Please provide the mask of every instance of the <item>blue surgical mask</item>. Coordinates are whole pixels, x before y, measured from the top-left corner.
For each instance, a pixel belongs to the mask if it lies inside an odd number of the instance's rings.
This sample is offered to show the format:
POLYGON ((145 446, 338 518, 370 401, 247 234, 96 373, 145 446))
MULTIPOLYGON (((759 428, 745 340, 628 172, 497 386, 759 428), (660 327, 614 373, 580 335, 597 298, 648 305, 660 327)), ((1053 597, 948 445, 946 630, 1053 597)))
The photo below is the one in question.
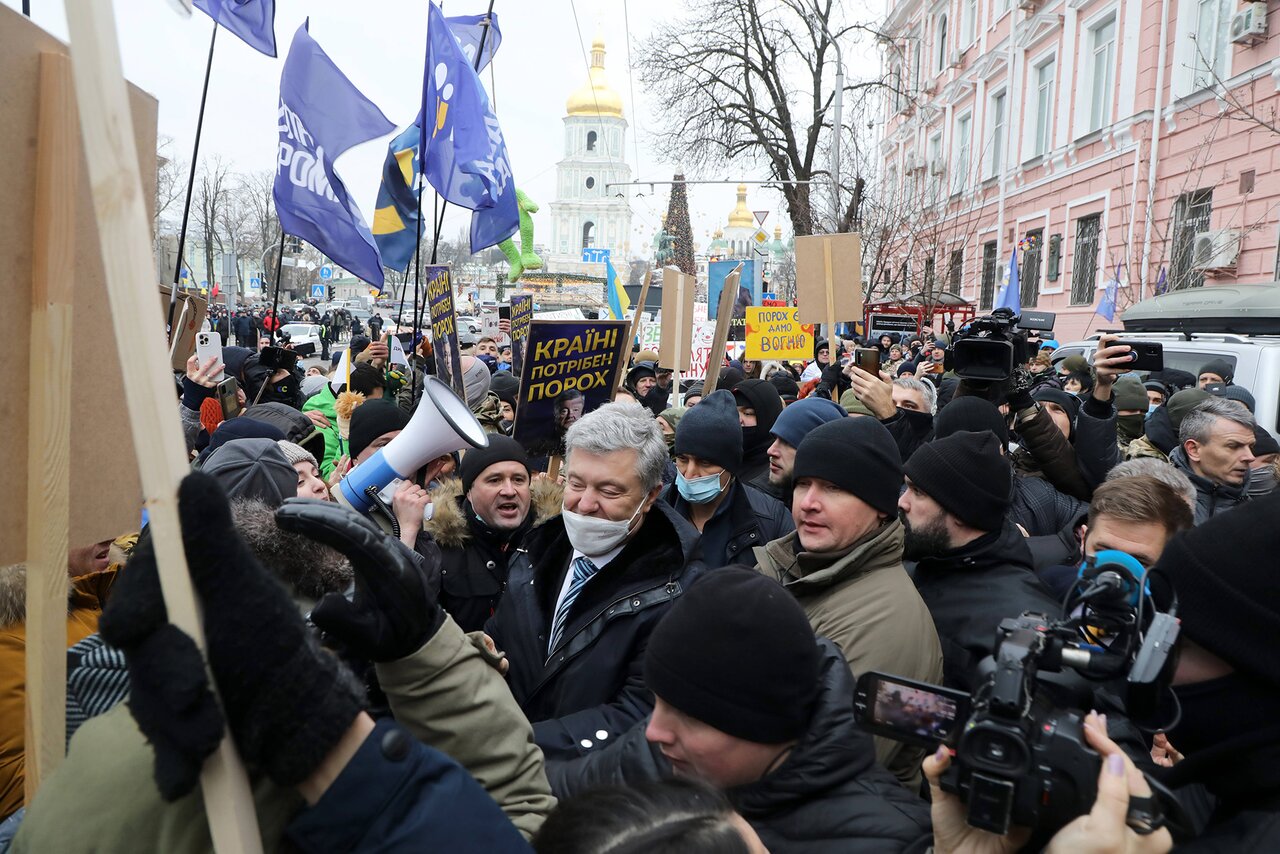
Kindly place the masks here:
POLYGON ((1149 402, 1149 405, 1147 415, 1148 418, 1158 409, 1160 405, 1153 402, 1149 402))
POLYGON ((676 481, 679 494, 687 501, 694 504, 705 504, 715 500, 721 492, 722 488, 720 480, 722 474, 714 474, 688 479, 682 473, 678 472, 676 481))

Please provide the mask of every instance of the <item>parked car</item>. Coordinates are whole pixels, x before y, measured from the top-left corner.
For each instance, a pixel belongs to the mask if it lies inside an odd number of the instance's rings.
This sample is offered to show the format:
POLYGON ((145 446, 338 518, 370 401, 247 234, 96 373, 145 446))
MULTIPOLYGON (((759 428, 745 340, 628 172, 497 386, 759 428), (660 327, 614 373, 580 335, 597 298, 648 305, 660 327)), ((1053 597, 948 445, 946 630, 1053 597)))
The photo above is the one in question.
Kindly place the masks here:
POLYGON ((458 315, 456 318, 456 323, 459 333, 468 332, 477 336, 481 335, 482 325, 480 319, 474 316, 466 315, 458 315))

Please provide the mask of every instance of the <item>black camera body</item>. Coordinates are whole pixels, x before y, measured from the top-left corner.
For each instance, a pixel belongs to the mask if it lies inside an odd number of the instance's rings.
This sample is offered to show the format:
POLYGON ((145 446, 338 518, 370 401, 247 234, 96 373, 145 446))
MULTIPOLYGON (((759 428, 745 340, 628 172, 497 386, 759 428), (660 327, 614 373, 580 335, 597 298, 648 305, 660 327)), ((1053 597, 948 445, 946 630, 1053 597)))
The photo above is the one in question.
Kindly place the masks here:
POLYGON ((1089 809, 1096 797, 1096 784, 1101 757, 1085 742, 1082 711, 1054 704, 1036 682, 1041 669, 1060 671, 1070 640, 1055 631, 1054 624, 1035 614, 1004 620, 1000 626, 1001 640, 996 650, 995 669, 986 684, 973 697, 972 714, 959 736, 954 762, 941 779, 943 789, 959 794, 968 806, 968 824, 1000 835, 1014 825, 1029 827, 1060 827, 1089 809))
POLYGON ((989 315, 974 320, 957 333, 946 356, 945 367, 962 379, 974 381, 999 382, 1010 379, 1016 367, 1026 364, 1031 355, 1026 332, 1019 327, 1020 317, 1007 308, 998 308, 989 315))

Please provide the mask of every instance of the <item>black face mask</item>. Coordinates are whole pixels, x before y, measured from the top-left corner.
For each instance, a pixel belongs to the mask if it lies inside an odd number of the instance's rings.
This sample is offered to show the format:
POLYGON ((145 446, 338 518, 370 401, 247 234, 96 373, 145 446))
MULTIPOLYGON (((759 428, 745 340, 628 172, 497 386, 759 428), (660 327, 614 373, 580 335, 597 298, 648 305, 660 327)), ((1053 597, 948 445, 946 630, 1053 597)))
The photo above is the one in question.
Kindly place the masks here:
POLYGON ((263 392, 259 403, 280 402, 299 410, 303 404, 300 386, 295 377, 291 375, 289 378, 276 383, 269 384, 263 392))
POLYGON ((1117 436, 1124 441, 1132 441, 1143 436, 1145 432, 1145 417, 1142 413, 1132 415, 1118 415, 1117 420, 1117 436))
POLYGON ((772 444, 774 438, 770 430, 757 425, 750 427, 742 427, 743 441, 743 459, 762 453, 772 444))

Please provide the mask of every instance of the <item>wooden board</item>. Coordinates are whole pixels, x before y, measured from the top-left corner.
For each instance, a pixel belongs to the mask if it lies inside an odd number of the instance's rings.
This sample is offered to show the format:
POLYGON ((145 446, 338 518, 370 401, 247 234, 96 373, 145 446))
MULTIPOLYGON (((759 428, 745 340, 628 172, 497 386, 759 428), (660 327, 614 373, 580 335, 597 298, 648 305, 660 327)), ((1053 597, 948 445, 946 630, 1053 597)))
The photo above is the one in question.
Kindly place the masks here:
POLYGON ((662 333, 659 354, 659 366, 683 373, 690 370, 692 343, 691 338, 694 315, 695 277, 682 273, 677 267, 669 266, 663 270, 661 324, 662 333))
MULTIPOLYGON (((0 280, 0 302, 8 319, 0 336, 0 364, 7 365, 8 388, 0 398, 0 433, 8 450, 5 490, 0 490, 0 518, 5 519, 5 535, 0 537, 0 565, 26 559, 27 527, 29 362, 38 355, 31 353, 30 322, 37 163, 37 132, 40 52, 67 53, 66 46, 9 7, 0 5, 0 116, 9 145, 0 161, 0 194, 11 211, 0 234, 0 254, 6 269, 0 280)), ((69 398, 72 405, 70 468, 70 544, 79 547, 138 529, 141 495, 136 453, 124 404, 124 383, 120 374, 91 199, 81 149, 75 148, 80 179, 74 197, 73 241, 62 250, 72 262, 72 373, 69 398)), ((146 203, 153 206, 156 171, 156 100, 133 86, 129 96, 146 203)), ((147 318, 134 318, 131 325, 138 330, 147 318)))
POLYGON ((863 298, 861 280, 861 246, 860 235, 856 232, 796 237, 795 242, 797 301, 800 322, 818 324, 860 321, 863 316, 863 298))
POLYGON ((720 300, 717 309, 716 329, 711 348, 711 354, 708 360, 702 393, 705 397, 714 391, 718 382, 732 318, 732 307, 736 299, 742 270, 744 265, 740 263, 726 278, 720 294, 720 300))

